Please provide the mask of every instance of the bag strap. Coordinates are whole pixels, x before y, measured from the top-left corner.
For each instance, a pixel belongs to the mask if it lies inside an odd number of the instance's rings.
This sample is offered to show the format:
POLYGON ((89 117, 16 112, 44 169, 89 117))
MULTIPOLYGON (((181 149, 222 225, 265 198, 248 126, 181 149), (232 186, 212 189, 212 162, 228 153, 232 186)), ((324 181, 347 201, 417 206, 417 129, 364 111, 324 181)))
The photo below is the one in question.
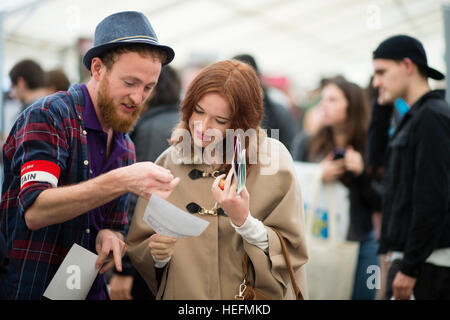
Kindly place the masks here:
MULTIPOLYGON (((283 238, 279 231, 272 227, 270 227, 277 235, 280 240, 281 245, 283 254, 286 262, 290 277, 293 288, 295 294, 296 300, 304 300, 304 298, 299 287, 295 278, 295 276, 291 263, 287 247, 283 238)), ((243 271, 244 283, 248 283, 247 277, 248 267, 249 256, 245 251, 242 265, 243 269, 243 271)))
POLYGON ((290 260, 289 254, 287 248, 287 247, 283 238, 279 231, 272 227, 270 227, 277 235, 279 237, 282 248, 283 253, 288 269, 291 280, 296 298, 296 300, 304 300, 304 298, 302 294, 295 278, 295 276, 290 260))

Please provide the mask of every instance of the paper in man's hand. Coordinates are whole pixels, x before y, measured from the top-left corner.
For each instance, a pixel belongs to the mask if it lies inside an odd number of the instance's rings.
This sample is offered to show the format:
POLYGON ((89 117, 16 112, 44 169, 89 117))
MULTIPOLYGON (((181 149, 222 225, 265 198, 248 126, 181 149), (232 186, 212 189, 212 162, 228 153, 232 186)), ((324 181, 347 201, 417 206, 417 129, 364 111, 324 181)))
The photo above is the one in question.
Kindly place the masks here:
POLYGON ((85 300, 97 275, 99 270, 95 268, 95 263, 98 257, 99 256, 75 243, 69 251, 48 286, 43 295, 45 297, 52 300, 85 300))
POLYGON ((151 197, 144 213, 144 221, 150 225, 154 229, 156 233, 167 236, 178 238, 182 238, 201 235, 200 234, 205 230, 209 224, 209 222, 194 216, 180 209, 169 202, 153 194, 151 197))

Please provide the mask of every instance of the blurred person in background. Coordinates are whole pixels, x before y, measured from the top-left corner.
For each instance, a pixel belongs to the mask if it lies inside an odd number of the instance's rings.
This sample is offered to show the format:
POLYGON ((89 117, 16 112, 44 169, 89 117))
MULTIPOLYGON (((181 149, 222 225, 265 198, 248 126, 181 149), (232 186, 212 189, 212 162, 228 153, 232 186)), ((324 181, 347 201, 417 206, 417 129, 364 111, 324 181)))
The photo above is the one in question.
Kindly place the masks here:
POLYGON ((321 162, 324 168, 322 179, 325 183, 339 180, 349 189, 350 199, 350 222, 347 239, 360 242, 352 299, 374 300, 376 296, 376 290, 367 288, 367 267, 373 265, 379 265, 377 251, 378 247, 372 222, 373 215, 378 215, 381 207, 381 194, 375 181, 367 174, 365 162, 366 144, 366 136, 368 124, 368 106, 362 89, 357 85, 346 80, 341 77, 324 80, 319 104, 322 114, 320 129, 312 136, 305 133, 301 136, 297 136, 293 148, 292 155, 294 160, 308 162, 321 162))
POLYGON ((130 135, 135 145, 137 161, 155 161, 162 152, 169 147, 169 140, 171 136, 172 130, 179 121, 179 104, 181 92, 181 81, 177 71, 170 66, 166 66, 162 68, 160 76, 151 98, 149 101, 147 109, 142 115, 130 135))
MULTIPOLYGON (((313 135, 320 129, 322 121, 322 112, 319 103, 321 99, 321 92, 324 86, 328 80, 328 78, 321 78, 320 82, 318 87, 308 92, 308 96, 306 100, 303 104, 303 108, 306 110, 302 118, 302 131, 297 134, 294 140, 296 140, 302 137, 304 132, 309 135, 313 135)), ((343 76, 339 75, 334 77, 335 79, 340 78, 345 79, 343 76)), ((292 143, 296 145, 298 143, 294 142, 292 143)))
MULTIPOLYGON (((144 161, 155 161, 162 152, 169 147, 169 140, 171 136, 172 130, 178 122, 180 117, 179 110, 179 105, 181 90, 181 80, 176 70, 168 65, 162 68, 158 81, 148 105, 147 109, 140 118, 130 135, 135 145, 137 162, 144 161)), ((154 299, 154 296, 138 272, 134 269, 127 255, 125 256, 122 265, 122 271, 120 274, 115 268, 110 283, 110 293, 111 299, 154 299)), ((137 198, 137 195, 131 195, 128 219, 131 222, 137 198)))
POLYGON ((25 59, 15 64, 8 74, 12 83, 11 90, 13 98, 19 100, 22 104, 22 110, 23 110, 38 99, 47 95, 48 93, 45 83, 45 73, 38 63, 30 59, 25 59))
MULTIPOLYGON (((278 129, 279 133, 278 140, 285 145, 288 150, 291 150, 292 143, 295 136, 301 129, 299 125, 294 121, 290 111, 288 108, 274 101, 268 94, 268 88, 262 85, 263 93, 264 112, 261 127, 267 131, 267 135, 271 138, 271 129, 278 129)), ((232 58, 246 63, 253 67, 261 82, 261 76, 259 68, 254 57, 248 54, 240 54, 232 58)))
POLYGON ((48 90, 48 94, 57 93, 55 92, 62 91, 66 91, 68 90, 70 86, 70 82, 65 73, 62 69, 58 68, 59 69, 55 69, 45 72, 45 86, 48 90))
POLYGON ((175 53, 170 47, 160 44, 148 19, 141 12, 127 11, 113 14, 103 19, 96 27, 93 47, 84 55, 83 64, 92 74, 87 84, 73 84, 67 92, 59 92, 36 101, 19 115, 3 147, 4 179, 0 209, 0 231, 5 235, 10 259, 9 269, 5 279, 5 291, 8 299, 42 299, 44 292, 69 250, 75 243, 98 255, 95 266, 99 271, 86 299, 108 299, 104 273, 114 266, 120 271, 122 257, 126 251, 125 238, 130 193, 135 193, 145 198, 154 192, 166 198, 179 181, 166 169, 149 162, 135 163, 134 145, 128 135, 142 111, 158 79, 162 66, 171 62, 175 53))
POLYGON ((260 79, 263 85, 267 87, 268 91, 268 95, 279 103, 283 105, 286 109, 290 111, 291 116, 296 124, 301 131, 303 123, 304 110, 298 104, 294 92, 293 84, 288 77, 284 76, 279 76, 261 75, 260 79))
POLYGON ((384 40, 373 53, 373 64, 374 72, 373 85, 378 91, 378 96, 373 106, 368 138, 369 144, 369 161, 376 171, 381 165, 384 169, 384 190, 382 215, 382 224, 379 253, 391 255, 391 265, 387 276, 386 297, 397 299, 450 299, 450 109, 442 90, 431 91, 428 81, 429 77, 438 80, 444 79, 444 74, 428 66, 426 52, 421 42, 414 38, 406 35, 397 35, 384 40), (394 109, 406 107, 394 130, 390 132, 394 109))

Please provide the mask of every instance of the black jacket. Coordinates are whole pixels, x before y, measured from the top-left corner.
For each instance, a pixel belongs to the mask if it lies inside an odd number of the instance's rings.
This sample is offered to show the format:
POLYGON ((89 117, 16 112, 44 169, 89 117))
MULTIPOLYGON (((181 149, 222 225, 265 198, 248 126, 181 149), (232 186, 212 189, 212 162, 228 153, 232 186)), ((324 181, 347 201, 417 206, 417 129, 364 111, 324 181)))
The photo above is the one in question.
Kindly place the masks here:
POLYGON ((176 105, 163 105, 150 108, 139 118, 134 129, 130 134, 130 138, 134 141, 136 152, 136 161, 155 161, 161 153, 167 149, 170 146, 167 140, 171 137, 172 130, 180 120, 179 107, 176 105))
MULTIPOLYGON (((349 191, 350 213, 350 222, 347 239, 353 241, 362 241, 369 231, 373 230, 372 219, 372 212, 381 210, 381 195, 379 183, 374 179, 368 175, 365 170, 361 175, 357 176, 350 172, 345 173, 345 184, 349 191)), ((310 136, 300 132, 295 138, 292 147, 292 156, 294 160, 308 162, 310 136)), ((316 159, 319 161, 323 159, 316 159)))
POLYGON ((394 107, 374 105, 368 138, 369 160, 374 167, 384 162, 384 187, 382 228, 379 252, 398 251, 404 252, 404 257, 400 271, 405 274, 414 277, 418 277, 425 261, 433 250, 450 247, 450 108, 442 96, 442 92, 430 91, 421 97, 404 116, 395 131, 393 136, 389 140, 387 131, 394 107))
POLYGON ((264 90, 264 108, 263 117, 261 123, 261 127, 266 130, 268 137, 272 137, 271 133, 271 129, 278 129, 278 140, 285 145, 288 150, 290 150, 293 140, 295 136, 301 129, 300 124, 297 124, 293 117, 291 113, 287 108, 280 104, 274 101, 268 94, 266 90, 264 90))

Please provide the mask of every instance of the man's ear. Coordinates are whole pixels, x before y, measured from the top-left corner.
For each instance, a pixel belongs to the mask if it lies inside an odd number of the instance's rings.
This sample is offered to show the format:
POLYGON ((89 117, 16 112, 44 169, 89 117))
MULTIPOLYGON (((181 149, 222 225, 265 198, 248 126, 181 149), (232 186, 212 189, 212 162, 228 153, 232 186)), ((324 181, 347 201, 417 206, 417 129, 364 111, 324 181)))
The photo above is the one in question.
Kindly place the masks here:
POLYGON ((17 80, 17 86, 21 91, 28 90, 29 88, 24 78, 22 77, 18 77, 17 80))
POLYGON ((91 61, 91 72, 93 77, 98 81, 100 80, 103 73, 106 68, 102 61, 99 57, 94 57, 91 61))
POLYGON ((407 57, 405 57, 402 61, 404 64, 406 68, 408 75, 411 75, 414 70, 414 69, 418 69, 417 67, 411 59, 407 57))

